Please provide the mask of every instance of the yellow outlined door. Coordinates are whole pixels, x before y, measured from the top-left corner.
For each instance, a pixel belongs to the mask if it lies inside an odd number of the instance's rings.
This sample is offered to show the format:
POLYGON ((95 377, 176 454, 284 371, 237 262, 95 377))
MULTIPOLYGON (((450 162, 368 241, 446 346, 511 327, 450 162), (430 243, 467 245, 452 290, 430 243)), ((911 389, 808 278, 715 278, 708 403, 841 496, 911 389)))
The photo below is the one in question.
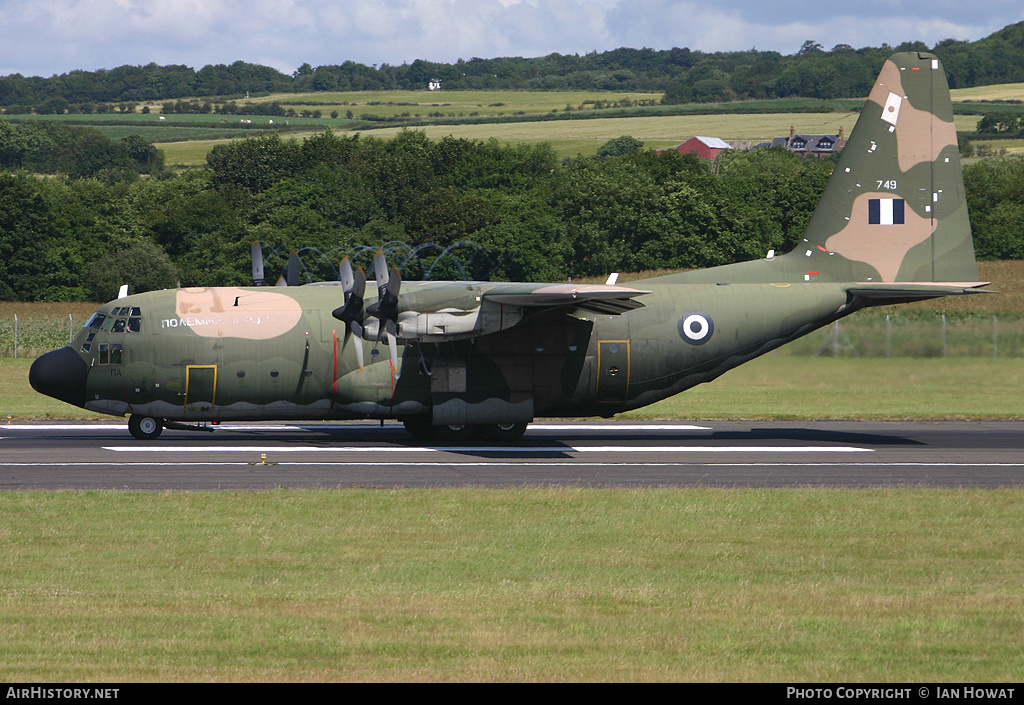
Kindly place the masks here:
POLYGON ((597 397, 599 401, 623 401, 627 398, 630 378, 630 340, 600 340, 598 344, 598 358, 597 397))
POLYGON ((186 393, 184 407, 188 409, 209 409, 215 405, 217 380, 217 365, 188 365, 186 371, 186 393))

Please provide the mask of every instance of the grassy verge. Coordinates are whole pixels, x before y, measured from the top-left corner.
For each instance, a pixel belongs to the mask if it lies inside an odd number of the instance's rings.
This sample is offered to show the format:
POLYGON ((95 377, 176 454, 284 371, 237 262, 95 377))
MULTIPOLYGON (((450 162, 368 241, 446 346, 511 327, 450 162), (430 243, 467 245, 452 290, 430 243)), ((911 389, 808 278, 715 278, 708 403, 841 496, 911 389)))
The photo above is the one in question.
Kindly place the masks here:
POLYGON ((1018 491, 646 490, 515 489, 479 490, 133 494, 107 493, 20 493, 0 495, 0 670, 7 681, 521 681, 1020 681, 1024 593, 1018 569, 1024 557, 1024 494, 1018 491))
POLYGON ((1024 419, 1024 367, 1019 359, 841 359, 768 355, 729 372, 716 381, 624 415, 631 418, 702 419, 1005 419, 1024 419))

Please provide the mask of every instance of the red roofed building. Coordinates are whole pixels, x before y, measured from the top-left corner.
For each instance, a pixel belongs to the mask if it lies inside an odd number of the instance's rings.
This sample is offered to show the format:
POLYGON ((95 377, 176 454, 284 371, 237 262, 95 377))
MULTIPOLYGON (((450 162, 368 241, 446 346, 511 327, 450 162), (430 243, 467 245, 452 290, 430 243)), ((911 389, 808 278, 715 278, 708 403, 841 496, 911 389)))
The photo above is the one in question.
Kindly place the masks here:
POLYGON ((681 154, 695 153, 698 157, 709 160, 714 160, 722 151, 732 148, 729 144, 718 138, 699 136, 695 136, 671 150, 658 150, 658 154, 668 151, 675 151, 681 154))

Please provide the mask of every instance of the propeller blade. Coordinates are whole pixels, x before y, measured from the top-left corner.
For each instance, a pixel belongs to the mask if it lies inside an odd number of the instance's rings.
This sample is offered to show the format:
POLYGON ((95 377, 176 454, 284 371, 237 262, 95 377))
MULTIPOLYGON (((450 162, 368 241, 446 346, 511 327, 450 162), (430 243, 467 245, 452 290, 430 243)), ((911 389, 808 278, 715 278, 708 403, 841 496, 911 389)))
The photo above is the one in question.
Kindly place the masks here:
POLYGON ((351 337, 354 343, 357 360, 358 365, 361 371, 364 369, 364 357, 362 331, 362 327, 356 323, 351 324, 351 329, 353 334, 351 337))
POLYGON ((287 268, 287 278, 286 282, 287 286, 299 286, 300 270, 301 263, 298 255, 293 249, 289 257, 287 268))
POLYGON ((260 241, 253 241, 251 248, 252 270, 253 281, 255 286, 263 286, 265 282, 264 273, 264 263, 260 241))
MULTIPOLYGON (((351 283, 344 286, 345 298, 345 304, 332 311, 332 316, 348 324, 363 322, 363 308, 366 277, 364 270, 360 267, 356 273, 352 274, 350 264, 348 275, 351 279, 351 283)), ((346 277, 343 272, 343 283, 346 277)))
POLYGON ((390 352, 390 362, 396 377, 399 370, 398 361, 397 339, 395 334, 389 325, 386 334, 390 352))
POLYGON ((383 249, 381 249, 375 254, 374 261, 374 270, 380 297, 383 298, 383 292, 386 288, 388 283, 389 273, 383 249))
POLYGON ((346 256, 340 263, 339 268, 339 278, 343 286, 343 290, 347 293, 352 290, 354 283, 354 278, 352 266, 350 259, 346 256))

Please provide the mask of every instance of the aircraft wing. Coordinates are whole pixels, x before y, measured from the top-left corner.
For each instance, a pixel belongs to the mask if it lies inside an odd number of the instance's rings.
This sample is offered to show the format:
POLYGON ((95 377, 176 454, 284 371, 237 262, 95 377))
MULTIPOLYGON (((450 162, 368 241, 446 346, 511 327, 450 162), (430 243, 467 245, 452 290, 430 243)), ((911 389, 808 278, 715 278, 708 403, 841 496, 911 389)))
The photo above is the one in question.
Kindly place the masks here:
MULTIPOLYGON (((477 337, 516 326, 534 313, 556 309, 568 311, 579 309, 606 315, 617 315, 644 305, 635 298, 651 292, 613 285, 591 285, 564 283, 526 283, 488 284, 478 287, 439 285, 425 282, 424 287, 400 301, 396 332, 399 342, 440 342, 477 337)), ((371 320, 366 325, 370 335, 376 335, 377 323, 371 320)))
POLYGON ((651 292, 613 285, 590 285, 566 283, 526 284, 524 282, 493 287, 483 295, 484 299, 500 304, 533 308, 549 308, 566 307, 586 310, 602 314, 616 315, 645 305, 634 298, 651 292))

